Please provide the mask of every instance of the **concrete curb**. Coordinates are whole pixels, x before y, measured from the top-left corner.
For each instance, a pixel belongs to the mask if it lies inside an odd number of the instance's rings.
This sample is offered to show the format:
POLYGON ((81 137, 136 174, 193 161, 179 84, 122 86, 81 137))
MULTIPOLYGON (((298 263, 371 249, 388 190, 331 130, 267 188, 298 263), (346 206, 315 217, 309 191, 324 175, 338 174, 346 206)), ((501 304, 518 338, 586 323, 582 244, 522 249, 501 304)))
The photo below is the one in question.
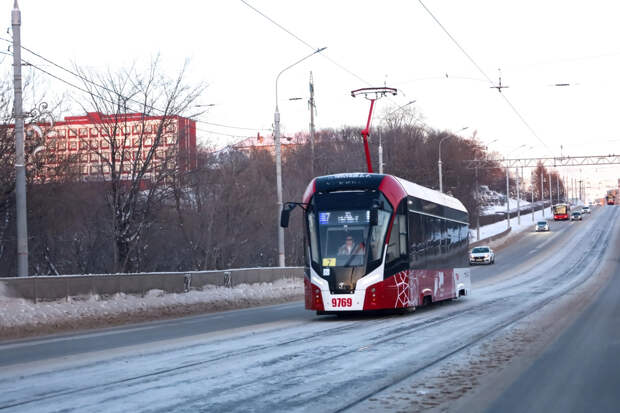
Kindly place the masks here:
POLYGON ((208 285, 231 287, 241 284, 249 284, 274 281, 285 278, 302 278, 304 273, 303 267, 267 267, 208 271, 199 271, 159 273, 112 274, 45 276, 0 278, 0 286, 5 286, 11 296, 37 301, 51 301, 76 296, 93 295, 110 296, 118 293, 143 295, 150 290, 157 289, 170 293, 182 293, 208 285))

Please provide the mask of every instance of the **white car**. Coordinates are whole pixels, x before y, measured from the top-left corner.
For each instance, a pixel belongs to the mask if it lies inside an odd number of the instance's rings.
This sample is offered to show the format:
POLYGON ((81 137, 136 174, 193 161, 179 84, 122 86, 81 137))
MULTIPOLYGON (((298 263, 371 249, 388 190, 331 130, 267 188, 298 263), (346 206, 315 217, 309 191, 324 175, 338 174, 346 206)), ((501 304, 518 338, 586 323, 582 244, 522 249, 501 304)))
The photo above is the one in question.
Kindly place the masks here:
POLYGON ((493 264, 495 261, 495 253, 490 247, 486 246, 480 246, 478 247, 474 247, 471 251, 469 257, 469 261, 470 265, 477 264, 482 264, 484 263, 489 264, 493 264))
POLYGON ((589 206, 583 206, 582 209, 582 214, 590 214, 591 212, 591 210, 589 206))
POLYGON ((547 221, 538 221, 535 227, 535 231, 537 232, 544 231, 549 231, 549 225, 547 221))

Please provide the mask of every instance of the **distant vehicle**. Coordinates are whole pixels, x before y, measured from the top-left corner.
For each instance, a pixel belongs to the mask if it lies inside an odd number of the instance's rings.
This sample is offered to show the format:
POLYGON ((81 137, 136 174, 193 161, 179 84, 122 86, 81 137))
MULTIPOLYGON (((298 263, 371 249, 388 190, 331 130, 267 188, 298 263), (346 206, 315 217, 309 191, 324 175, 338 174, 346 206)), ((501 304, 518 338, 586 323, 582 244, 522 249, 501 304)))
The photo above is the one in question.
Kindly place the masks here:
POLYGON ((476 247, 471 250, 469 259, 470 265, 481 263, 493 264, 495 261, 495 256, 494 252, 490 247, 486 246, 479 246, 481 247, 476 247))
POLYGON ((575 221, 577 220, 581 221, 582 219, 582 214, 580 212, 576 211, 571 214, 571 221, 575 221))
POLYGON ((608 194, 606 198, 606 201, 607 205, 615 205, 615 196, 612 194, 608 194))
POLYGON ((570 206, 567 204, 558 204, 553 207, 553 210, 554 220, 568 220, 569 218, 570 210, 570 206))
POLYGON ((582 211, 580 211, 584 214, 590 214, 591 212, 591 210, 589 206, 584 206, 583 208, 582 206, 582 211))
POLYGON ((544 231, 549 231, 549 225, 547 221, 538 221, 535 227, 535 231, 537 232, 544 231))

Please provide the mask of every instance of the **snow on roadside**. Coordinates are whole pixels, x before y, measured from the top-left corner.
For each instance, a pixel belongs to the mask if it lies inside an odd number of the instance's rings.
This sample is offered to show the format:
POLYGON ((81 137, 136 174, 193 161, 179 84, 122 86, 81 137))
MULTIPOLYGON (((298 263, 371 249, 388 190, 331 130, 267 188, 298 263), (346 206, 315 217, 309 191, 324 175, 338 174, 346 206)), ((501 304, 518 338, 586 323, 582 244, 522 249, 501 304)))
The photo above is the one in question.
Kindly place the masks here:
MULTIPOLYGON (((543 220, 548 220, 552 218, 551 209, 546 207, 543 218, 541 211, 534 211, 534 221, 532 221, 532 214, 525 214, 521 215, 521 224, 518 226, 518 217, 511 218, 510 222, 511 224, 511 235, 516 234, 528 229, 532 229, 536 221, 543 220)), ((492 224, 480 227, 480 240, 499 234, 507 229, 506 219, 492 224)), ((470 235, 471 233, 470 242, 476 242, 476 229, 470 227, 470 235)))
MULTIPOLYGON (((482 207, 481 215, 492 215, 496 213, 504 213, 506 210, 506 204, 504 203, 499 205, 493 205, 482 207)), ((517 200, 510 197, 510 202, 509 206, 511 212, 517 210, 517 200)), ((519 206, 521 209, 527 207, 531 203, 524 199, 520 199, 519 206)))
POLYGON ((169 316, 246 307, 277 303, 301 298, 303 294, 303 279, 282 279, 269 283, 241 284, 232 288, 206 286, 201 290, 193 290, 183 294, 166 293, 161 290, 149 290, 144 297, 134 295, 118 294, 108 298, 103 298, 98 296, 78 297, 49 302, 35 303, 29 300, 10 297, 5 288, 0 283, 0 337, 7 335, 2 333, 12 330, 11 336, 15 335, 15 328, 28 327, 27 330, 36 330, 40 327, 52 327, 76 325, 85 320, 118 320, 136 314, 141 315, 140 319, 155 319, 158 315, 169 316))

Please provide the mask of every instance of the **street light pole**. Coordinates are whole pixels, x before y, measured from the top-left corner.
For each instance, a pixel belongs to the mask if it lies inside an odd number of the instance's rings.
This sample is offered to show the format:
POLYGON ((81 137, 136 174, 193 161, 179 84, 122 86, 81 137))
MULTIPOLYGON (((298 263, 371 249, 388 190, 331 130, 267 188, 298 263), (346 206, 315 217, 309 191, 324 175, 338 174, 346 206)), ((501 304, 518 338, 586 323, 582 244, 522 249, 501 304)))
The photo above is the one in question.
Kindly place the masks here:
POLYGON ((532 215, 531 213, 532 218, 532 222, 536 221, 535 220, 535 215, 534 196, 534 189, 533 174, 532 172, 530 178, 531 186, 531 200, 532 210, 531 208, 532 215))
MULTIPOLYGON (((441 150, 441 146, 444 140, 454 137, 458 136, 454 135, 451 134, 441 139, 439 143, 438 154, 438 167, 439 187, 439 191, 443 193, 443 188, 442 169, 441 150)), ((457 133, 458 133, 468 129, 467 125, 456 132, 457 133)))
POLYGON ((278 239, 278 262, 280 267, 285 267, 284 229, 280 225, 280 220, 279 216, 282 209, 282 177, 281 154, 280 127, 280 114, 278 104, 278 82, 280 77, 284 72, 314 55, 321 52, 327 48, 323 47, 306 56, 283 69, 276 77, 275 88, 275 96, 276 102, 274 116, 274 139, 276 163, 276 175, 277 197, 277 217, 278 239))
POLYGON ((314 93, 314 88, 312 70, 310 73, 309 88, 310 96, 309 100, 310 118, 310 123, 309 128, 310 132, 311 154, 311 177, 314 178, 315 173, 314 169, 315 157, 315 133, 314 114, 315 110, 314 93))
POLYGON ((480 194, 478 180, 478 163, 476 163, 475 171, 476 199, 476 211, 477 209, 476 218, 476 227, 477 239, 475 240, 479 241, 480 239, 480 194))
POLYGON ((17 276, 24 277, 28 275, 27 199, 26 196, 26 179, 24 145, 24 115, 22 105, 22 86, 21 63, 21 13, 17 1, 15 0, 13 9, 11 14, 12 20, 13 46, 14 90, 14 107, 16 146, 15 168, 16 172, 16 207, 17 229, 17 276))
POLYGON ((510 227, 510 217, 509 210, 510 212, 509 189, 509 172, 507 167, 505 168, 506 172, 506 209, 507 229, 511 228, 510 227))
POLYGON ((544 174, 542 169, 541 168, 540 179, 541 194, 542 208, 542 216, 544 219, 545 215, 544 196, 544 174))
POLYGON ((550 199, 550 204, 552 208, 553 205, 552 188, 551 175, 550 171, 548 174, 549 180, 550 199))
POLYGON ((519 178, 519 171, 517 166, 516 171, 516 178, 517 198, 517 209, 518 225, 522 224, 521 223, 520 208, 520 190, 519 185, 520 187, 519 178))

